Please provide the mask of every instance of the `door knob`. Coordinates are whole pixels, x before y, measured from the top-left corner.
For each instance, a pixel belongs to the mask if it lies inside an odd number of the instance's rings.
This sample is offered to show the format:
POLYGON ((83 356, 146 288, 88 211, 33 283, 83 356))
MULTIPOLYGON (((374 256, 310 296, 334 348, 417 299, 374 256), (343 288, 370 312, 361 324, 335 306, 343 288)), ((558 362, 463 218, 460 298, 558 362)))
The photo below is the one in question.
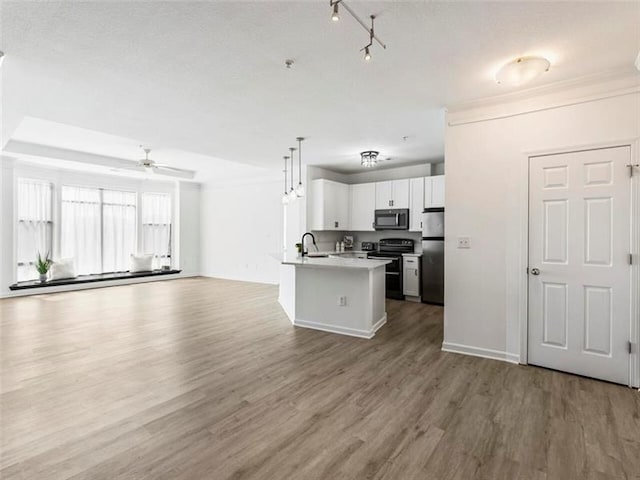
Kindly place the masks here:
POLYGON ((531 270, 531 274, 534 275, 540 275, 540 270, 537 268, 532 268, 531 270))

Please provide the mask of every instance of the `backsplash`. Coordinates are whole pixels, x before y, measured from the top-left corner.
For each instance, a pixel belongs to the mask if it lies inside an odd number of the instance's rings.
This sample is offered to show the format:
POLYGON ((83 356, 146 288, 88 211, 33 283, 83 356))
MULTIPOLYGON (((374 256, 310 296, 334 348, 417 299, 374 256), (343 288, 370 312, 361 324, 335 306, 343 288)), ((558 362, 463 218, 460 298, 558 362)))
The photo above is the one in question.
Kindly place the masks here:
POLYGON ((350 235, 354 237, 354 250, 361 250, 361 242, 365 241, 378 243, 382 238, 401 238, 412 239, 414 242, 415 251, 421 252, 421 233, 417 232, 386 230, 388 231, 360 232, 336 231, 313 231, 318 247, 320 251, 334 251, 335 247, 336 241, 342 241, 345 235, 350 235))

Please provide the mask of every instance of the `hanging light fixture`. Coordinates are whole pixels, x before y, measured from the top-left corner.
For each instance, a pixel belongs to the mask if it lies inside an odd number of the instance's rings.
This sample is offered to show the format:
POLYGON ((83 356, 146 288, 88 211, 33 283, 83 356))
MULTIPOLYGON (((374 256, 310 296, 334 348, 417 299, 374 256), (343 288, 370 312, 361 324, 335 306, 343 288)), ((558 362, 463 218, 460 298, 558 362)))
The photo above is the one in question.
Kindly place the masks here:
POLYGON ((361 166, 367 168, 371 168, 376 166, 379 153, 378 151, 364 151, 360 153, 361 157, 361 166))
POLYGON ((303 137, 297 137, 296 139, 298 142, 299 147, 298 148, 299 171, 299 182, 296 188, 296 193, 297 197, 301 198, 304 197, 305 192, 304 187, 301 181, 301 142, 306 139, 303 137))
POLYGON ((293 147, 289 147, 291 164, 290 186, 290 190, 289 193, 290 201, 294 201, 297 197, 296 191, 294 188, 293 184, 294 166, 293 164, 294 160, 294 151, 297 149, 293 147))
POLYGON ((289 202, 289 198, 287 190, 287 162, 289 158, 288 156, 283 156, 284 162, 284 192, 282 198, 282 204, 286 206, 289 202))

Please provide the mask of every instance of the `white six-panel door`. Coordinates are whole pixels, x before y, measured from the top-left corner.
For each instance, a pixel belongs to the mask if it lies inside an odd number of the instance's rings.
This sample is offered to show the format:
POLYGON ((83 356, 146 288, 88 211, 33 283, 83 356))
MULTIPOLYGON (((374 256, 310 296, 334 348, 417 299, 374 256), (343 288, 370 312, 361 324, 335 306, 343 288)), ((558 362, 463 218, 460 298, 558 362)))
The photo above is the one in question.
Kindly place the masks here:
POLYGON ((528 363, 623 384, 629 384, 629 358, 628 345, 630 332, 631 270, 629 263, 631 236, 631 185, 628 166, 631 159, 630 147, 625 146, 529 158, 529 282, 528 363))

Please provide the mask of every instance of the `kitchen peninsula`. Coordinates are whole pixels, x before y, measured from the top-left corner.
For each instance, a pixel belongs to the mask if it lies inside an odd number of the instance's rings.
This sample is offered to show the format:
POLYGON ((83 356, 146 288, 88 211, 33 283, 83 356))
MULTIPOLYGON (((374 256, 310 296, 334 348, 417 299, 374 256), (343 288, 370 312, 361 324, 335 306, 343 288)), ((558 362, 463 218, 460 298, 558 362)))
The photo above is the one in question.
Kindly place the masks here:
POLYGON ((385 294, 385 266, 390 261, 355 258, 302 256, 282 259, 279 301, 293 325, 363 338, 372 338, 378 329, 386 323, 385 294))

